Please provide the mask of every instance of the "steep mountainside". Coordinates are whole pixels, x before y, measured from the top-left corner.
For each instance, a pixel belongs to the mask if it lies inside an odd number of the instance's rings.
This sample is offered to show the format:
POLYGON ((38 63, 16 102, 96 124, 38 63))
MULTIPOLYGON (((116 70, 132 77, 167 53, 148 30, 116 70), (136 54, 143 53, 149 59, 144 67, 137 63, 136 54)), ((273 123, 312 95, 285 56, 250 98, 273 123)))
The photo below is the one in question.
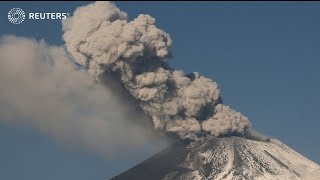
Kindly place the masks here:
POLYGON ((204 138, 188 145, 182 142, 178 142, 160 152, 152 157, 123 173, 111 179, 114 180, 141 180, 145 179, 162 180, 192 180, 196 179, 201 180, 213 179, 217 180, 221 179, 232 180, 252 179, 257 180, 261 179, 274 180, 299 180, 303 179, 308 180, 320 180, 320 166, 304 157, 276 139, 272 139, 268 142, 256 141, 238 137, 232 137, 216 138, 212 137, 210 138, 204 138))

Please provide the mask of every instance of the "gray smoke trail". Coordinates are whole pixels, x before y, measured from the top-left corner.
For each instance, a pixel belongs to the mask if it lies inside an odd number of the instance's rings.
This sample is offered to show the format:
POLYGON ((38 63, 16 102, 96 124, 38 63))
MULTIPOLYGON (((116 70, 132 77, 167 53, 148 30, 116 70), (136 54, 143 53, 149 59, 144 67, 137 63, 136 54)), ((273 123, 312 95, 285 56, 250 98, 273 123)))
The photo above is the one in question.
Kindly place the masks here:
POLYGON ((270 142, 271 141, 271 137, 265 135, 252 128, 250 128, 246 133, 246 138, 258 141, 270 142))
POLYGON ((109 89, 96 83, 94 79, 85 71, 75 67, 64 48, 48 45, 43 41, 38 42, 34 40, 12 36, 0 37, 0 122, 19 125, 24 124, 31 126, 52 137, 64 143, 82 147, 86 149, 101 153, 109 158, 122 153, 118 152, 125 151, 136 150, 142 145, 154 141, 157 137, 152 137, 145 127, 132 123, 141 120, 147 120, 146 116, 136 111, 130 103, 125 103, 109 89))
POLYGON ((74 13, 74 15, 63 22, 64 38, 68 52, 71 54, 76 62, 86 68, 88 72, 100 82, 109 86, 107 79, 113 82, 119 82, 139 103, 142 109, 152 118, 155 128, 178 134, 182 138, 188 138, 192 139, 197 138, 199 134, 210 134, 216 136, 227 134, 244 134, 251 125, 247 118, 240 113, 233 110, 229 107, 222 104, 217 83, 196 73, 186 75, 180 70, 175 70, 169 67, 167 60, 171 54, 170 49, 172 45, 172 40, 168 34, 155 26, 155 19, 148 15, 140 15, 132 21, 127 21, 127 14, 118 9, 115 5, 109 2, 97 2, 78 8, 74 13))

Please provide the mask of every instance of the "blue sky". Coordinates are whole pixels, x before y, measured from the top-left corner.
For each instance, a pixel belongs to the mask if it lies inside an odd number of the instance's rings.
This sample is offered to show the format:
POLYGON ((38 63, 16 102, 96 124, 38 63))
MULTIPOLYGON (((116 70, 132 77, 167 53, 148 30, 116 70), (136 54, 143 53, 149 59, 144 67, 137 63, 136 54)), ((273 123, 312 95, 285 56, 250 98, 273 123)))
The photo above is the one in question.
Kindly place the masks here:
MULTIPOLYGON (((320 123, 319 119, 320 85, 320 52, 320 3, 284 2, 186 2, 116 2, 117 6, 128 13, 130 19, 135 18, 138 14, 145 13, 156 18, 157 26, 163 29, 170 34, 174 42, 173 49, 173 58, 169 61, 172 67, 189 72, 196 71, 218 82, 224 102, 248 117, 256 129, 280 140, 305 156, 320 164, 320 123)), ((38 180, 43 179, 52 180, 57 179, 66 180, 105 179, 113 176, 148 157, 157 151, 145 151, 119 159, 106 159, 94 153, 79 151, 55 142, 50 138, 32 129, 4 124, 0 124, 0 179, 9 180, 27 179, 38 180)), ((18 7, 28 12, 67 12, 71 13, 79 6, 90 2, 0 2, 0 35, 8 34, 45 39, 49 44, 63 45, 61 25, 60 20, 38 21, 27 20, 20 25, 11 25, 7 19, 7 12, 14 7, 18 7)))

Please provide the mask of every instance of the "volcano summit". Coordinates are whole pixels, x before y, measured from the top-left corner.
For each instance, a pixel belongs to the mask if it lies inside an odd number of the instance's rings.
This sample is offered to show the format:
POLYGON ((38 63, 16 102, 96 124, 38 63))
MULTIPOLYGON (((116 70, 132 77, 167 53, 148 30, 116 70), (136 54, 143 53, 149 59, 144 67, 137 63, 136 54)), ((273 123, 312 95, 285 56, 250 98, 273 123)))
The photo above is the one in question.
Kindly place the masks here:
POLYGON ((200 139, 189 144, 178 142, 165 149, 157 154, 125 172, 111 179, 114 180, 145 180, 149 179, 158 180, 242 180, 317 180, 320 178, 320 166, 301 155, 276 139, 272 139, 268 142, 257 141, 248 139, 241 137, 232 136, 219 138, 211 137, 200 139))
POLYGON ((178 142, 163 151, 113 179, 117 180, 148 179, 159 179, 168 180, 179 179, 183 180, 192 179, 300 179, 315 180, 320 178, 320 167, 277 140, 263 137, 253 131, 249 119, 244 115, 223 103, 218 85, 215 81, 205 77, 196 72, 186 74, 182 71, 173 69, 168 62, 172 54, 171 50, 173 42, 169 34, 157 27, 155 19, 149 15, 141 14, 132 20, 129 20, 126 12, 122 11, 110 2, 98 2, 79 8, 74 12, 73 16, 63 20, 63 38, 68 52, 78 64, 100 83, 108 87, 115 93, 120 89, 112 89, 112 82, 120 83, 121 91, 127 91, 152 122, 155 128, 167 134, 173 134, 180 138, 178 142))

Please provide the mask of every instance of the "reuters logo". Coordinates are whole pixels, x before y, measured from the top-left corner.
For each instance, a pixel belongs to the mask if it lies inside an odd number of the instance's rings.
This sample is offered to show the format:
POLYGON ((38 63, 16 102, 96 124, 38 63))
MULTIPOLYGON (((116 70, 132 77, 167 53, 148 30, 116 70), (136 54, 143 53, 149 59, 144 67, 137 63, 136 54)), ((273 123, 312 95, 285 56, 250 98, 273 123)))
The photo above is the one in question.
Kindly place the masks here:
POLYGON ((8 13, 8 19, 11 23, 15 24, 19 24, 23 22, 25 19, 25 13, 22 9, 18 8, 12 8, 8 13))

